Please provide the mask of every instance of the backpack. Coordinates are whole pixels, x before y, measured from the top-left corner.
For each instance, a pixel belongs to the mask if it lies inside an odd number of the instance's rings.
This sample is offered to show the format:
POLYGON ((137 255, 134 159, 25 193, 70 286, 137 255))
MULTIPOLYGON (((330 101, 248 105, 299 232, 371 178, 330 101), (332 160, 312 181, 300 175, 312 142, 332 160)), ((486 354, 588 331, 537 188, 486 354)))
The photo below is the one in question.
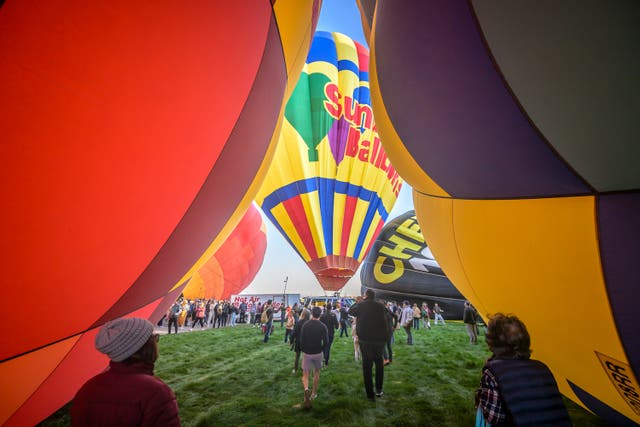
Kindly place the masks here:
POLYGON ((261 323, 267 323, 269 319, 268 313, 267 311, 269 307, 267 306, 268 307, 263 307, 263 310, 261 316, 261 320, 260 318, 261 323))
POLYGON ((182 311, 180 306, 177 304, 175 304, 171 309, 170 316, 175 317, 177 317, 180 313, 182 311))

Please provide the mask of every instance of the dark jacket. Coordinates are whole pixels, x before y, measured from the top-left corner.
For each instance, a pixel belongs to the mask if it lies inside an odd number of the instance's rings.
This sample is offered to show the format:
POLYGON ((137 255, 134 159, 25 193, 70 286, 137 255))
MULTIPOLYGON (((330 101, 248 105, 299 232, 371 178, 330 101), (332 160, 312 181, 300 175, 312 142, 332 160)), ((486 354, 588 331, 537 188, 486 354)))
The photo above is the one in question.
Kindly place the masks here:
POLYGON ((391 316, 388 309, 381 303, 375 300, 365 299, 349 308, 348 314, 356 317, 356 331, 359 341, 366 343, 385 343, 388 339, 391 332, 389 329, 389 316, 391 316))
POLYGON ((340 322, 341 324, 346 323, 344 324, 348 323, 348 312, 347 308, 343 306, 340 310, 340 322))
POLYGON ((300 345, 301 351, 307 354, 315 354, 322 353, 329 344, 329 340, 327 328, 323 323, 318 320, 312 320, 307 321, 301 329, 300 338, 300 345))
POLYGON ((153 365, 140 363, 131 365, 111 361, 108 370, 92 378, 83 385, 75 396, 71 410, 72 426, 116 425, 121 426, 180 426, 177 401, 173 392, 164 382, 153 376, 153 365))
POLYGON ((309 319, 304 319, 296 322, 295 326, 294 326, 292 338, 294 347, 295 352, 299 352, 301 351, 300 346, 300 333, 303 326, 309 319))
POLYGON ((475 324, 476 322, 476 316, 475 311, 473 308, 469 307, 465 307, 463 313, 463 322, 469 324, 475 324))
POLYGON ((330 339, 334 338, 335 331, 340 326, 336 316, 332 311, 327 310, 321 315, 319 320, 327 327, 328 334, 330 339))
POLYGON ((509 421, 518 426, 565 426, 570 427, 572 424, 553 375, 546 365, 540 361, 528 359, 496 359, 489 360, 485 366, 491 372, 497 381, 501 400, 506 404, 509 421))

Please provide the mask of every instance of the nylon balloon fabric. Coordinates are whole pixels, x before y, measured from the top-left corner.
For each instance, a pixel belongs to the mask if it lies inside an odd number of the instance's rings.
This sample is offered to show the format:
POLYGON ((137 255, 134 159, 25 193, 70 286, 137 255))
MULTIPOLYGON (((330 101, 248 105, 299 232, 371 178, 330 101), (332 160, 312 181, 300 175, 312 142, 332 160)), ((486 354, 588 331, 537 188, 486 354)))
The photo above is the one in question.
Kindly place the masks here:
POLYGON ((186 286, 183 292, 184 297, 190 299, 227 299, 233 294, 238 294, 248 286, 255 277, 262 265, 267 245, 266 228, 258 208, 252 204, 227 239, 208 261, 197 271, 186 286))
POLYGON ((374 289, 378 298, 400 301, 407 300, 419 303, 426 301, 431 306, 437 302, 449 319, 462 319, 464 304, 464 297, 443 272, 424 239, 414 210, 410 210, 388 222, 383 228, 375 241, 371 250, 363 262, 360 271, 362 287, 374 289))
POLYGON ((353 275, 382 227, 397 198, 402 182, 383 150, 377 133, 371 108, 368 75, 368 49, 340 33, 317 32, 315 36, 301 76, 286 107, 283 126, 273 162, 256 200, 266 215, 314 273, 325 290, 339 291, 353 275))
POLYGON ((7 0, 0 6, 0 157, 5 162, 0 171, 1 222, 2 294, 8 302, 3 316, 24 319, 25 309, 30 313, 18 328, 8 328, 0 339, 0 376, 1 390, 0 425, 34 425, 70 400, 83 382, 104 368, 108 361, 93 348, 92 337, 105 322, 119 317, 136 315, 157 321, 191 277, 226 238, 251 203, 273 154, 285 101, 296 83, 287 76, 300 74, 315 28, 320 2, 312 0, 255 1, 248 5, 232 1, 189 3, 171 1, 149 4, 134 2, 44 2, 7 0))
POLYGON ((640 329, 635 321, 640 284, 635 274, 637 247, 640 236, 640 126, 640 85, 636 84, 640 69, 640 4, 632 2, 586 2, 578 8, 550 7, 542 2, 420 1, 359 1, 365 27, 371 29, 371 91, 377 123, 383 144, 394 165, 414 190, 415 209, 425 239, 448 277, 481 313, 512 312, 524 320, 531 334, 534 356, 551 367, 563 394, 615 425, 640 424, 640 329))

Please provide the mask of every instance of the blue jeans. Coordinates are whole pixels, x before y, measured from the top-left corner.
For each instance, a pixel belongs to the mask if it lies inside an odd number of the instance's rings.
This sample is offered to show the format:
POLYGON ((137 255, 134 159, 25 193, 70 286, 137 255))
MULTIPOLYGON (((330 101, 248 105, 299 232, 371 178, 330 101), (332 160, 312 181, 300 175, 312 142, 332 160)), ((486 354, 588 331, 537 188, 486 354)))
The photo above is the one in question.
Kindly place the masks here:
POLYGON ((265 330, 264 341, 265 343, 268 342, 272 327, 273 321, 270 321, 265 324, 265 330))
POLYGON ((412 335, 411 328, 411 324, 407 325, 409 326, 404 326, 404 328, 407 334, 407 344, 409 345, 413 345, 412 335))
POLYGON ((329 335, 329 342, 327 346, 325 348, 323 352, 323 358, 326 366, 327 365, 329 364, 330 352, 332 343, 335 336, 329 335))

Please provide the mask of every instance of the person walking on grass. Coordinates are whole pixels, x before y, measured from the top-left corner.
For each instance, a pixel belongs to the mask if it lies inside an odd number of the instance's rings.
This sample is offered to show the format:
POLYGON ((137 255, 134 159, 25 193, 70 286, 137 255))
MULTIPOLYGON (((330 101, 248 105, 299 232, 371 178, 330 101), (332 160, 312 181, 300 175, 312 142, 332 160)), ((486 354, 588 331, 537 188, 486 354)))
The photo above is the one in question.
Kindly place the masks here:
POLYGON ((178 319, 182 311, 182 307, 177 300, 167 312, 168 322, 168 334, 170 334, 172 325, 174 326, 174 330, 176 335, 178 332, 178 319))
POLYGON ((304 308, 301 312, 298 320, 295 324, 293 331, 292 338, 291 336, 292 348, 295 352, 294 363, 294 367, 291 373, 295 374, 298 370, 301 351, 300 344, 300 334, 301 330, 304 325, 310 318, 311 314, 308 309, 304 308))
POLYGON ((410 302, 405 300, 403 303, 403 308, 401 314, 400 323, 405 330, 407 335, 407 345, 413 345, 412 335, 412 331, 411 331, 413 323, 413 310, 410 306, 410 302))
POLYGON ((442 325, 446 325, 446 324, 442 315, 444 312, 437 303, 435 303, 433 311, 434 311, 434 325, 437 325, 439 321, 440 321, 442 325))
POLYGON ((335 313, 332 311, 332 307, 331 303, 327 303, 325 310, 320 317, 320 321, 327 327, 328 333, 329 342, 324 351, 324 362, 325 366, 329 365, 330 352, 331 346, 333 342, 335 334, 335 330, 337 330, 339 326, 339 323, 335 313))
POLYGON ((322 311, 320 307, 313 307, 311 311, 311 320, 305 323, 301 329, 300 336, 300 346, 302 353, 302 367, 303 369, 302 382, 304 389, 304 401, 303 405, 305 409, 310 409, 312 405, 312 400, 316 398, 320 376, 320 369, 322 368, 323 356, 324 351, 329 344, 329 339, 327 327, 319 319, 322 311), (309 389, 309 376, 311 371, 313 371, 313 382, 312 389, 309 389))
POLYGON ((286 312, 286 323, 285 328, 286 326, 284 340, 285 344, 289 341, 292 345, 293 341, 293 331, 295 324, 295 319, 293 314, 293 310, 289 307, 286 312))
POLYGON ((265 328, 264 331, 264 343, 267 343, 270 335, 272 331, 273 321, 273 312, 272 301, 270 298, 263 306, 261 317, 261 323, 263 323, 265 328))
POLYGON ((421 315, 423 319, 424 324, 424 328, 429 329, 431 329, 430 319, 431 313, 430 314, 431 311, 426 302, 422 303, 421 315))
POLYGON ((398 319, 397 315, 393 312, 391 302, 387 306, 387 315, 388 327, 390 332, 383 351, 383 361, 385 366, 393 362, 393 355, 392 346, 394 342, 394 333, 398 323, 398 319))
POLYGON ((421 311, 417 304, 418 303, 414 303, 412 307, 413 313, 413 328, 417 330, 419 330, 421 315, 421 311))
POLYGON ((389 326, 389 316, 387 308, 381 303, 375 300, 375 292, 371 289, 367 289, 364 298, 349 308, 348 314, 356 318, 356 333, 362 358, 362 366, 365 390, 367 398, 371 401, 375 401, 375 397, 383 397, 384 366, 383 359, 383 349, 390 335, 389 326), (374 395, 373 374, 372 367, 375 363, 375 393, 374 395))
POLYGON ((477 344, 476 321, 476 314, 469 301, 465 301, 464 306, 463 317, 463 321, 465 325, 467 333, 469 337, 471 344, 477 344))
POLYGON ((343 334, 348 338, 349 338, 348 329, 349 317, 346 305, 342 303, 340 310, 340 317, 339 321, 340 325, 340 338, 342 338, 343 334))

